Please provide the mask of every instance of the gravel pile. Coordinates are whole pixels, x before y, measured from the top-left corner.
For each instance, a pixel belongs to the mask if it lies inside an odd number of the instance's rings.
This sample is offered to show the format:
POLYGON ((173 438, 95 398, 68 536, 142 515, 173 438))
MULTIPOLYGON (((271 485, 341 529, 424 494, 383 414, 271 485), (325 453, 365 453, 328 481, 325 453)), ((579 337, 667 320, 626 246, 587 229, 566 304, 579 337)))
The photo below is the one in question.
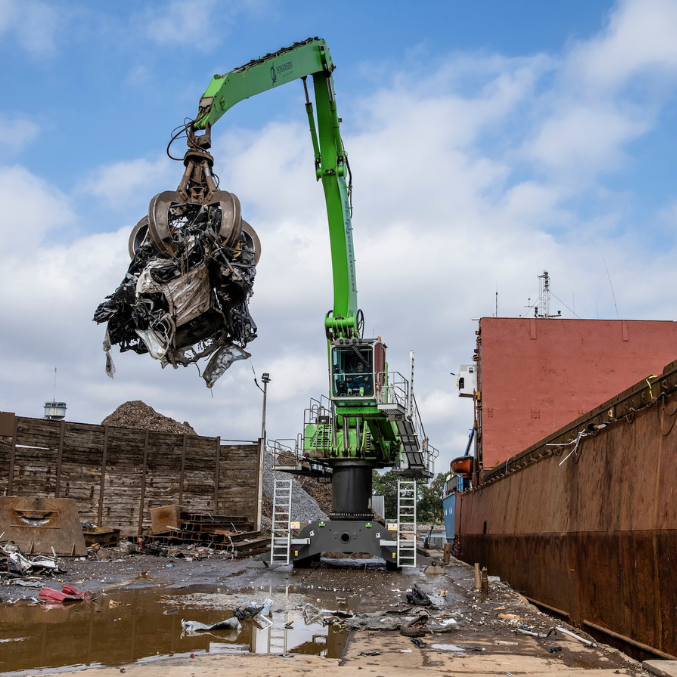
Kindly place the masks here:
POLYGON ((293 475, 286 473, 272 470, 272 454, 266 452, 264 456, 264 467, 263 490, 265 495, 269 497, 272 501, 274 493, 274 482, 276 478, 281 479, 292 479, 292 521, 309 522, 320 519, 327 519, 327 515, 321 510, 316 500, 307 493, 293 475))
POLYGON ((332 487, 331 483, 320 483, 315 478, 309 477, 300 477, 298 481, 307 493, 314 498, 323 512, 327 514, 331 513, 332 509, 332 487))
POLYGON ((188 422, 180 423, 155 411, 152 407, 139 400, 136 401, 129 401, 121 405, 111 414, 102 421, 102 425, 130 428, 172 433, 185 433, 193 435, 198 435, 188 422))
MULTIPOLYGON (((295 479, 301 486, 318 504, 321 510, 328 515, 332 512, 332 487, 331 483, 318 482, 317 478, 296 475, 295 479)), ((283 452, 278 454, 278 463, 283 464, 294 465, 297 461, 292 453, 283 452)))

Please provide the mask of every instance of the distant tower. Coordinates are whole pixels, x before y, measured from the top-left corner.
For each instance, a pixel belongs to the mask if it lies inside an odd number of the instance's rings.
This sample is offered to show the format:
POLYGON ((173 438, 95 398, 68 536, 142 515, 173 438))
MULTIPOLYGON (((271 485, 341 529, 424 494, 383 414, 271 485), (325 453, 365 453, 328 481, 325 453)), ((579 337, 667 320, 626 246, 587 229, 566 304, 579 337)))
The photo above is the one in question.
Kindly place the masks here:
POLYGON ((44 419, 58 421, 65 419, 67 406, 65 402, 56 402, 56 391, 57 369, 55 366, 54 373, 54 379, 53 400, 50 402, 45 402, 44 409, 44 419))
POLYGON ((534 316, 538 318, 551 319, 561 317, 561 310, 555 315, 550 315, 550 299, 549 276, 548 271, 544 270, 542 275, 538 275, 539 283, 539 298, 534 310, 534 316))

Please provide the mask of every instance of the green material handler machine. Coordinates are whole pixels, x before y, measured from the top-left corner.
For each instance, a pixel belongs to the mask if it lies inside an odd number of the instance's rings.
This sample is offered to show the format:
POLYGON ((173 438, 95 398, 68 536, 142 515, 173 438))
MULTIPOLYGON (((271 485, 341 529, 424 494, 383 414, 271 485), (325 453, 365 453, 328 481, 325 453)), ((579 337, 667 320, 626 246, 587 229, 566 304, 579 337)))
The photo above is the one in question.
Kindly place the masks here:
POLYGON ((413 354, 410 379, 388 370, 385 343, 379 338, 364 338, 364 315, 358 308, 351 216, 351 173, 340 131, 332 73, 335 69, 325 40, 315 38, 301 42, 213 78, 200 101, 198 115, 186 128, 189 148, 184 159, 188 172, 208 183, 213 160, 207 151, 211 145, 211 128, 235 103, 300 78, 303 84, 317 179, 322 182, 326 202, 332 260, 334 304, 323 320, 329 350, 329 396, 314 400, 305 412, 303 433, 290 443, 272 442, 275 469, 332 480, 333 510, 329 520, 310 523, 296 538, 288 538, 289 558, 296 566, 308 565, 326 551, 365 552, 384 558, 391 567, 398 563, 397 544, 383 524, 376 522, 370 507, 372 488, 372 469, 390 467, 407 479, 430 479, 436 450, 430 446, 422 425, 411 385, 413 377, 413 354), (313 103, 309 91, 308 77, 312 77, 313 103), (203 166, 203 172, 199 177, 194 169, 203 166))

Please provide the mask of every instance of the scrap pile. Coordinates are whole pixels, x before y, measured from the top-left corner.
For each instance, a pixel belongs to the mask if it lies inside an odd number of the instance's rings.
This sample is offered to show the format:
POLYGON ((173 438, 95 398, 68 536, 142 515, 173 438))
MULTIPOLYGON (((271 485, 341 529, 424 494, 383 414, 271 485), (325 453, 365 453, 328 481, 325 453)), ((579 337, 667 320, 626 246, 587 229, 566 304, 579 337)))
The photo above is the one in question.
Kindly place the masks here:
POLYGON ((415 585, 407 595, 407 604, 395 607, 386 611, 354 614, 347 611, 321 609, 312 604, 306 604, 303 608, 303 614, 306 624, 318 623, 335 626, 342 629, 375 631, 380 630, 399 630, 402 635, 412 638, 420 637, 430 634, 448 633, 459 629, 461 624, 442 608, 446 605, 440 596, 434 596, 434 601, 415 585))
MULTIPOLYGON (((262 629, 259 620, 265 623, 264 627, 272 627, 272 622, 267 618, 271 613, 271 608, 274 603, 272 599, 266 598, 262 605, 250 600, 244 608, 236 607, 233 616, 213 624, 207 624, 196 621, 187 621, 181 618, 182 634, 182 638, 185 636, 191 636, 203 632, 211 632, 217 630, 233 630, 240 631, 242 627, 240 621, 244 622, 251 621, 260 629, 262 629)), ((250 649, 246 647, 247 652, 250 649)))
POLYGON ((161 414, 142 401, 137 400, 124 402, 111 414, 104 419, 101 424, 106 425, 171 433, 197 435, 197 433, 189 423, 185 421, 182 423, 161 414))
POLYGON ((0 547, 0 579, 16 580, 20 579, 19 584, 29 587, 40 587, 39 577, 50 576, 65 573, 56 563, 56 557, 52 558, 43 555, 31 556, 24 554, 18 546, 12 543, 6 543, 0 547))
POLYGON ((178 190, 160 193, 151 200, 148 216, 140 220, 130 235, 129 252, 132 260, 118 288, 97 307, 93 319, 97 324, 107 323, 103 346, 106 356, 106 372, 112 379, 115 369, 110 352, 112 345, 118 345, 121 352, 131 350, 139 354, 148 353, 163 365, 184 366, 209 358, 202 375, 209 389, 235 360, 246 359, 250 356, 243 348, 256 337, 256 327, 248 308, 260 253, 260 243, 254 229, 242 219, 239 199, 233 194, 219 190, 212 171, 213 160, 208 153, 194 149, 186 154, 186 173, 178 190))
POLYGON ((184 545, 199 545, 230 554, 233 558, 253 556, 269 550, 270 538, 261 536, 261 531, 256 531, 251 521, 247 518, 239 516, 224 516, 175 510, 175 505, 165 508, 151 509, 153 525, 152 542, 161 546, 184 545), (163 520, 158 527, 158 513, 167 510, 178 513, 178 520, 163 520))

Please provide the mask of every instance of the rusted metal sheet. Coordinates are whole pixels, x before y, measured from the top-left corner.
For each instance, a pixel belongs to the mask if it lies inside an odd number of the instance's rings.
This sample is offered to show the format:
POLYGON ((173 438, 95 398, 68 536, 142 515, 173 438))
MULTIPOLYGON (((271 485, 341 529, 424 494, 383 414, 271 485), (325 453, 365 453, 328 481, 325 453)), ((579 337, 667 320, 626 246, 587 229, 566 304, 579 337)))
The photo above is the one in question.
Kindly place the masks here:
POLYGON ((171 505, 150 509, 151 519, 151 530, 152 534, 160 534, 169 532, 172 529, 179 529, 179 519, 181 510, 180 506, 171 505))
POLYGON ((58 453, 56 477, 55 495, 56 499, 60 497, 60 491, 62 467, 64 442, 65 428, 65 421, 60 421, 60 427, 59 442, 58 453))
POLYGON ((4 532, 3 540, 15 542, 23 552, 30 554, 34 553, 67 556, 86 556, 87 552, 75 500, 71 499, 18 497, 0 497, 0 532, 4 532))
POLYGON ((217 437, 215 443, 215 459, 214 482, 213 513, 218 513, 219 480, 220 472, 220 449, 221 451, 220 437, 217 437))
POLYGON ((457 496, 456 524, 461 558, 470 563, 478 562, 533 599, 567 613, 576 625, 597 626, 628 639, 629 651, 643 645, 677 657, 676 609, 677 589, 677 425, 677 362, 673 362, 660 376, 642 381, 492 471, 476 476, 475 490, 457 496))

